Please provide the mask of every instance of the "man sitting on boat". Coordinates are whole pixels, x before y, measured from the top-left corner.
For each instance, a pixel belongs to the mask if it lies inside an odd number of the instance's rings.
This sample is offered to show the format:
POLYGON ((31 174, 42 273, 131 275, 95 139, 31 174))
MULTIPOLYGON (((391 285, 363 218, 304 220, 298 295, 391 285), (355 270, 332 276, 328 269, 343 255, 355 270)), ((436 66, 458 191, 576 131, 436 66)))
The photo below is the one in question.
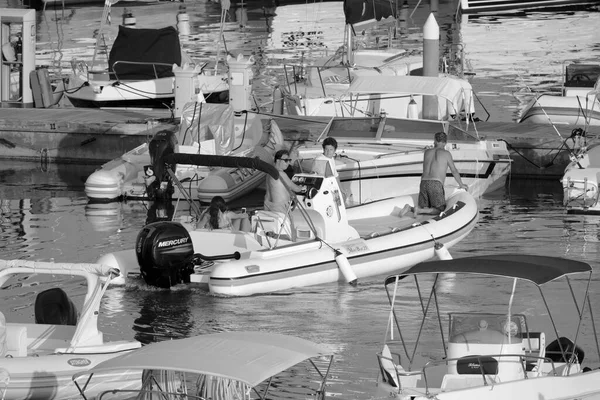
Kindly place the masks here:
POLYGON ((266 183, 266 194, 264 200, 264 209, 267 211, 277 212, 286 214, 289 211, 291 199, 291 191, 298 193, 302 192, 306 190, 305 186, 299 186, 292 182, 285 172, 285 170, 292 159, 291 158, 288 150, 283 149, 276 152, 274 158, 274 164, 279 173, 279 179, 275 179, 271 176, 267 176, 266 183))

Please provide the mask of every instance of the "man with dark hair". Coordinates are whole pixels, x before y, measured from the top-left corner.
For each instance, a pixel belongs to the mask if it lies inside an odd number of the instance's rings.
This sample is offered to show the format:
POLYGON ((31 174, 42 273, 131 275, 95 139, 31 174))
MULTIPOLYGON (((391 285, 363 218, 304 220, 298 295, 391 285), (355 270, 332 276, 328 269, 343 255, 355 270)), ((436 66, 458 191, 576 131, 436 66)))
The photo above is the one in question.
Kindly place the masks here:
POLYGON ((401 216, 413 210, 415 214, 438 214, 444 210, 446 206, 444 184, 448 167, 461 189, 467 190, 468 186, 462 182, 460 175, 454 164, 451 153, 445 149, 447 142, 447 135, 443 132, 437 132, 434 137, 434 147, 426 150, 424 154, 423 169, 423 173, 421 178, 418 202, 418 207, 413 208, 407 205, 400 214, 401 216))
POLYGON ((313 167, 313 171, 321 174, 325 176, 325 168, 329 162, 329 164, 334 177, 338 178, 338 174, 334 157, 338 146, 336 139, 331 137, 326 137, 322 143, 323 153, 317 156, 314 160, 313 167))
POLYGON ((290 155, 288 150, 283 149, 276 152, 274 159, 275 166, 279 173, 279 179, 275 179, 269 175, 266 180, 266 192, 264 202, 264 206, 265 210, 286 213, 289 207, 291 199, 290 191, 297 192, 301 192, 305 190, 305 187, 294 184, 285 172, 285 170, 291 161, 290 155))

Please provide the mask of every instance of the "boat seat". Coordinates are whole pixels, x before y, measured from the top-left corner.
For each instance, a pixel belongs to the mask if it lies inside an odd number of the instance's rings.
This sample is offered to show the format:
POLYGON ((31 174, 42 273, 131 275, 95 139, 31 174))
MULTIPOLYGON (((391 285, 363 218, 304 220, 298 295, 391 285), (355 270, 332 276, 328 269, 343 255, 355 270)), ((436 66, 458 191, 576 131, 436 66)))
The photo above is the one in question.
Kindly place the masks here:
POLYGON ((27 335, 27 327, 20 325, 7 324, 6 329, 6 356, 19 357, 23 357, 27 356, 27 344, 28 340, 27 335))
POLYGON ((60 288, 51 288, 39 293, 36 298, 34 307, 35 317, 35 322, 38 324, 65 325, 77 325, 77 310, 75 306, 64 291, 60 288))
POLYGON ((489 385, 492 384, 499 383, 500 381, 496 375, 483 375, 480 373, 477 375, 460 375, 448 374, 444 376, 441 386, 441 391, 445 392, 462 389, 482 386, 485 384, 489 385))

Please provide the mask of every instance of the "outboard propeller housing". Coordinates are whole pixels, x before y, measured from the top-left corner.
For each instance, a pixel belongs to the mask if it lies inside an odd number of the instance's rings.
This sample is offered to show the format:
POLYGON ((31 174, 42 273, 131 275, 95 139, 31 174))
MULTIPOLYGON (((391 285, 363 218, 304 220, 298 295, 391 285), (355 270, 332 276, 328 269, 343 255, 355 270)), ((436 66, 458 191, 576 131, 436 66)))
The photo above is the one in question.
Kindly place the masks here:
POLYGON ((193 267, 194 250, 191 238, 186 228, 178 222, 166 221, 160 221, 146 225, 137 236, 135 250, 142 277, 147 284, 153 286, 161 288, 169 288, 177 284, 190 282, 190 275, 194 272, 193 267))
POLYGON ((161 130, 154 135, 149 144, 148 148, 151 160, 151 165, 145 167, 145 173, 149 176, 154 176, 154 180, 148 185, 147 189, 148 197, 152 200, 171 200, 173 195, 174 189, 171 177, 167 172, 167 168, 175 172, 175 165, 167 165, 164 161, 164 157, 175 152, 175 148, 177 144, 177 139, 174 132, 167 130, 161 130))

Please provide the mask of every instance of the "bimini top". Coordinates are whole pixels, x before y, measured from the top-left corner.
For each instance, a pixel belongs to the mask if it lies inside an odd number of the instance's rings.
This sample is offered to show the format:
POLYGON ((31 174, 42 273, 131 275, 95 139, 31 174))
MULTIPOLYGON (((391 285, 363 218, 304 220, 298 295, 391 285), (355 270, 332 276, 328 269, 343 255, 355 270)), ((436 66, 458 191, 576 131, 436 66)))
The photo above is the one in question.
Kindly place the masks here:
POLYGON ((224 332, 213 334, 207 334, 189 338, 159 342, 147 345, 137 350, 101 363, 89 370, 72 376, 74 381, 79 377, 107 371, 148 369, 155 370, 171 370, 202 374, 239 381, 253 387, 271 377, 307 359, 322 356, 332 355, 333 353, 320 345, 301 338, 279 334, 260 332, 224 332))
POLYGON ((557 257, 515 254, 500 254, 498 255, 476 256, 449 260, 429 261, 418 264, 407 270, 401 274, 388 277, 385 282, 386 285, 394 282, 397 276, 401 279, 410 275, 433 273, 468 273, 516 278, 530 281, 539 286, 566 275, 593 271, 588 263, 557 257))
POLYGON ((213 155, 199 154, 175 153, 171 153, 164 157, 164 162, 168 164, 186 164, 204 166, 213 166, 239 168, 252 168, 266 173, 275 179, 279 179, 279 172, 273 165, 261 160, 260 158, 213 155))

